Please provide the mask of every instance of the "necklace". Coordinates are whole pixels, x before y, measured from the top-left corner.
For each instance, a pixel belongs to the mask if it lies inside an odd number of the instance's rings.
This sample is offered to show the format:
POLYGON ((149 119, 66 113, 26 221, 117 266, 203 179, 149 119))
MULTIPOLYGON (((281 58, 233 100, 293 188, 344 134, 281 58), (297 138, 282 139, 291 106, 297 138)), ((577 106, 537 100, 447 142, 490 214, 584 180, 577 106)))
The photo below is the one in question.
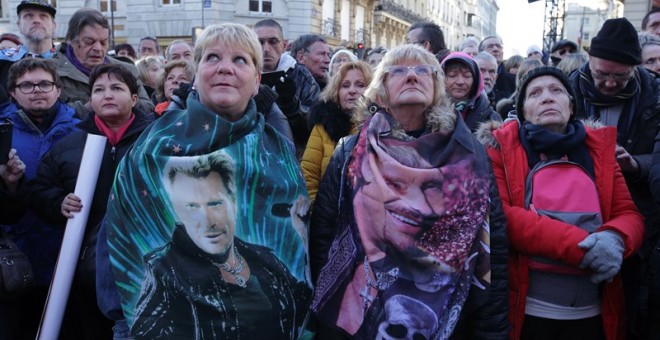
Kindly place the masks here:
POLYGON ((399 275, 399 268, 396 267, 387 272, 375 272, 374 275, 376 279, 375 280, 371 278, 371 268, 367 256, 365 256, 363 264, 365 275, 365 281, 366 279, 365 287, 359 291, 359 294, 362 299, 363 312, 365 316, 370 303, 374 301, 379 291, 386 290, 395 282, 399 275), (370 294, 371 288, 374 288, 378 291, 373 295, 370 294))
POLYGON ((243 258, 239 254, 235 246, 233 248, 233 255, 235 259, 238 259, 238 264, 233 268, 227 263, 218 264, 214 263, 218 268, 224 270, 233 276, 237 285, 242 288, 246 288, 247 284, 245 279, 239 275, 243 272, 243 258))

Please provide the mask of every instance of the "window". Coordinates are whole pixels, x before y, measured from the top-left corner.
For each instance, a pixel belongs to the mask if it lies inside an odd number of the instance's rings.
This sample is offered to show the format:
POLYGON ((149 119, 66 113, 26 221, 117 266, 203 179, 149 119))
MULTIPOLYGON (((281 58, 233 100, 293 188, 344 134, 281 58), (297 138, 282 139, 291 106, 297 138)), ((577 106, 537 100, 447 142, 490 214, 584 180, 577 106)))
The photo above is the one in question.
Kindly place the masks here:
POLYGON ((179 5, 181 4, 181 0, 160 0, 162 1, 162 5, 179 5))
POLYGON ((590 36, 590 34, 588 33, 583 33, 583 40, 589 40, 590 36))
POLYGON ((249 3, 249 11, 251 12, 272 13, 272 1, 260 0, 250 0, 249 3))
MULTIPOLYGON (((109 12, 110 10, 108 4, 109 0, 101 0, 100 3, 100 12, 109 12)), ((112 12, 116 12, 117 10, 116 4, 116 0, 112 0, 112 12)))

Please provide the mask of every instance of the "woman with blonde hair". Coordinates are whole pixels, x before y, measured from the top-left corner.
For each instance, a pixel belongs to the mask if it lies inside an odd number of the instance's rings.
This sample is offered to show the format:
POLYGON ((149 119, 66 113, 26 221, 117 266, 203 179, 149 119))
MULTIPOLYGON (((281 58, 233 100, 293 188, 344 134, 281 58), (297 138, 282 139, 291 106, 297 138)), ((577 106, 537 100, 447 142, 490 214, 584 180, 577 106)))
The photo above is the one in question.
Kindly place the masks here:
POLYGON ((581 68, 584 64, 588 62, 588 56, 582 53, 575 53, 564 56, 562 59, 556 66, 561 70, 568 76, 575 70, 581 68))
POLYGON ((323 175, 337 143, 341 138, 350 134, 352 129, 351 121, 355 107, 357 106, 372 78, 372 72, 370 66, 364 62, 358 61, 351 61, 343 64, 339 69, 338 73, 334 75, 320 96, 319 101, 310 111, 308 118, 308 124, 311 129, 311 133, 302 158, 302 168, 310 198, 314 201, 319 183, 323 175))
POLYGON ((507 246, 505 222, 495 182, 486 154, 460 116, 454 113, 446 96, 443 75, 436 57, 420 46, 407 44, 396 47, 385 55, 364 95, 366 103, 355 117, 358 133, 339 143, 319 187, 312 217, 310 248, 313 276, 317 281, 311 308, 320 322, 318 336, 341 339, 414 338, 438 339, 455 338, 506 338, 508 328, 506 294, 506 268, 507 246))
MULTIPOLYGON (((155 113, 157 117, 160 117, 167 108, 172 100, 173 92, 178 89, 180 84, 185 83, 190 83, 194 79, 195 71, 194 66, 185 60, 181 59, 168 62, 165 66, 164 71, 159 77, 158 81, 158 85, 156 89, 156 97, 159 101, 155 108, 155 113)), ((183 107, 186 105, 179 105, 183 107)))
POLYGON ((192 93, 188 96, 186 109, 169 111, 146 129, 130 152, 120 163, 105 221, 110 255, 117 288, 132 336, 142 339, 166 338, 171 339, 254 339, 266 337, 277 339, 297 339, 303 336, 312 291, 307 260, 308 219, 309 201, 300 167, 295 157, 292 143, 265 121, 253 98, 259 89, 263 55, 256 33, 245 25, 228 23, 208 26, 198 37, 193 51, 196 70, 192 93))
POLYGON ((137 61, 136 64, 139 74, 139 79, 142 83, 146 91, 150 98, 154 101, 154 97, 155 89, 157 86, 159 77, 163 71, 163 62, 161 58, 153 56, 148 56, 137 61))

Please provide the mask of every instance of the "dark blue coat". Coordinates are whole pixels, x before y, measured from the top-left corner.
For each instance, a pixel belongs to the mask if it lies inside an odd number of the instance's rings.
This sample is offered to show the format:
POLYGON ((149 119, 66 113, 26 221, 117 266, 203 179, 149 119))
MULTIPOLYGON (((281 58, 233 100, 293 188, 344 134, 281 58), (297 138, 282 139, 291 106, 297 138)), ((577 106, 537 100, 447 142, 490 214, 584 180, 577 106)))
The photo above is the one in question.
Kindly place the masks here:
MULTIPOLYGON (((14 125, 13 132, 12 147, 16 149, 19 156, 26 166, 25 179, 30 180, 36 176, 37 169, 43 157, 57 142, 77 129, 75 125, 80 121, 74 117, 75 110, 58 100, 55 105, 57 109, 54 119, 50 127, 43 134, 28 117, 15 103, 8 103, 1 108, 0 120, 9 119, 14 125)), ((18 246, 29 258, 34 270, 37 283, 46 285, 50 283, 59 248, 63 234, 63 229, 48 223, 38 217, 33 211, 28 211, 23 216, 20 221, 4 228, 15 234, 15 241, 18 246)))

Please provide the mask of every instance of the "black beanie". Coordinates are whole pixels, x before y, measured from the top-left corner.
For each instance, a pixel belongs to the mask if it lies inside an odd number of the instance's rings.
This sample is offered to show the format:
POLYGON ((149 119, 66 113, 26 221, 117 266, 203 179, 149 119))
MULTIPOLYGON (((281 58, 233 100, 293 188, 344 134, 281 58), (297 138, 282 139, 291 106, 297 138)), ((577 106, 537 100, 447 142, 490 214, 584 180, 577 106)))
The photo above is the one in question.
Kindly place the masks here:
MULTIPOLYGON (((525 120, 523 112, 526 88, 533 79, 543 76, 552 76, 559 80, 565 88, 570 98, 572 105, 572 109, 576 111, 577 103, 574 91, 567 76, 558 68, 550 66, 543 66, 531 70, 522 77, 517 89, 516 106, 516 111, 518 118, 521 123, 525 120)), ((576 117, 572 113, 571 117, 576 117)))
POLYGON ((592 39, 589 51, 589 55, 627 65, 635 66, 642 63, 641 53, 641 49, 637 32, 632 24, 625 18, 618 18, 606 20, 601 29, 596 36, 592 39))

